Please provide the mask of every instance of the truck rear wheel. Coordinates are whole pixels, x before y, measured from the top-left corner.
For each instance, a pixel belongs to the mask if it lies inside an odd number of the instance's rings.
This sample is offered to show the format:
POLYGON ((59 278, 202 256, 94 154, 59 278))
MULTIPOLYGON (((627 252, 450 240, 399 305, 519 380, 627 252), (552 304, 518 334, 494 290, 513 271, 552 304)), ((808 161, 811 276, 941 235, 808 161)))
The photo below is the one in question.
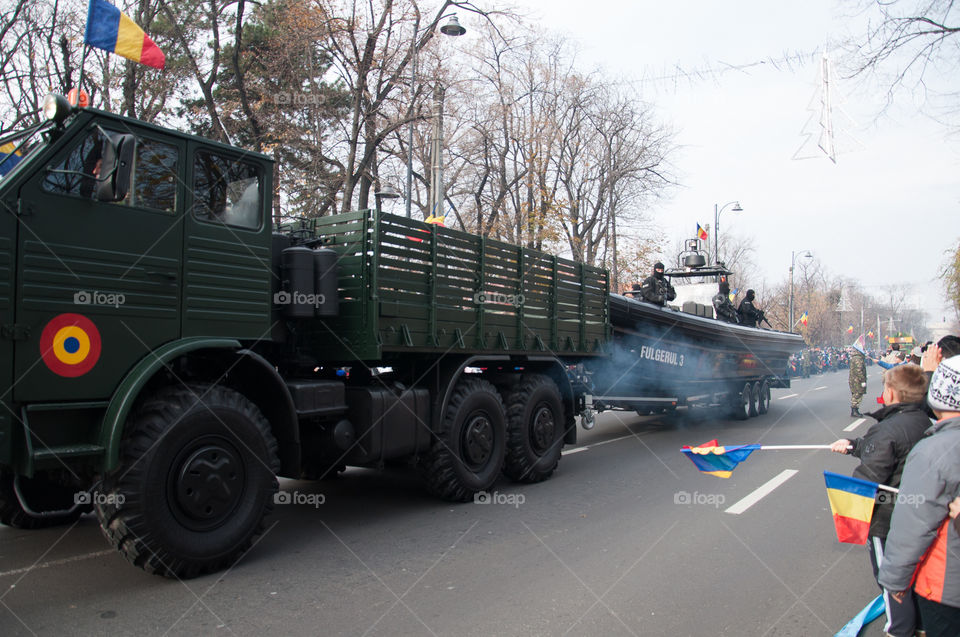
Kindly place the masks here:
POLYGON ((278 483, 274 474, 279 470, 276 442, 263 415, 255 405, 234 390, 219 385, 161 389, 141 405, 128 422, 121 445, 119 467, 104 480, 104 493, 95 506, 104 534, 128 561, 151 573, 187 579, 224 568, 235 562, 250 547, 253 537, 263 530, 263 518, 271 510, 278 483))
POLYGON ((757 414, 762 415, 768 413, 771 395, 768 381, 765 380, 760 383, 756 405, 757 414))
POLYGON ((507 446, 504 469, 505 475, 516 482, 533 483, 543 481, 551 476, 559 462, 563 440, 564 409, 559 391, 556 385, 549 377, 541 375, 525 375, 514 385, 506 388, 505 398, 507 421, 507 446))
POLYGON ((731 396, 731 413, 734 418, 738 420, 745 420, 749 418, 755 410, 753 388, 751 383, 746 383, 739 392, 733 392, 731 396))
MULTIPOLYGON (((25 510, 18 499, 14 489, 14 474, 8 471, 0 471, 0 524, 22 529, 37 529, 69 524, 79 519, 82 514, 91 510, 89 506, 79 507, 72 511, 51 515, 37 516, 25 510)), ((72 488, 49 479, 44 474, 39 474, 32 478, 21 478, 20 483, 21 492, 29 508, 37 512, 67 511, 73 507, 76 495, 83 492, 77 488, 72 488)))
POLYGON ((494 386, 487 381, 475 378, 467 378, 459 381, 451 397, 431 448, 427 453, 421 466, 429 490, 444 499, 454 501, 468 501, 478 492, 489 489, 495 482, 503 467, 506 444, 506 420, 502 400, 494 386))

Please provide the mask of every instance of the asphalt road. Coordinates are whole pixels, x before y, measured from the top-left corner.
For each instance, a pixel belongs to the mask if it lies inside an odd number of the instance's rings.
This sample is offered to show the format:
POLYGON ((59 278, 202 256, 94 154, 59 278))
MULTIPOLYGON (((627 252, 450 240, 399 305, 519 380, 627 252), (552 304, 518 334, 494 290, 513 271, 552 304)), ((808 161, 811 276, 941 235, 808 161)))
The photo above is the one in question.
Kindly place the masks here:
MULTIPOLYGON (((350 470, 339 479, 318 483, 281 481, 281 487, 301 503, 278 506, 262 539, 228 572, 183 582, 147 575, 108 548, 92 515, 72 526, 32 532, 0 527, 0 636, 23 635, 738 635, 801 636, 832 635, 878 593, 865 547, 837 543, 821 471, 851 472, 856 460, 825 451, 757 451, 726 480, 699 473, 678 449, 716 438, 723 444, 824 444, 863 433, 872 419, 844 434, 850 425, 846 372, 798 380, 790 390, 774 390, 769 414, 737 423, 703 410, 662 419, 625 413, 604 413, 594 430, 581 433, 578 447, 568 448, 553 479, 534 486, 500 482, 486 504, 451 505, 427 496, 415 472, 403 466, 382 471, 350 470), (783 483, 737 515, 727 510, 779 475, 783 483)), ((880 392, 879 369, 870 368, 866 409, 880 392)), ((881 635, 879 619, 862 634, 881 635)))

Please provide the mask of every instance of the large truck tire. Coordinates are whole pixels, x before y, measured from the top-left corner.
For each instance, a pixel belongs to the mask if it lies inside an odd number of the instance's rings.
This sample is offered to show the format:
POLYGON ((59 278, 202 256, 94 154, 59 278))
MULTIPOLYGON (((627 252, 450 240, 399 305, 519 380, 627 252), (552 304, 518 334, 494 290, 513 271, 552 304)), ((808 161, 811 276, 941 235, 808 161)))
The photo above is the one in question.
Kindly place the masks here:
POLYGON ((121 442, 119 467, 103 481, 104 492, 96 503, 96 512, 106 537, 131 563, 151 573, 184 579, 220 570, 236 562, 250 546, 254 537, 262 531, 264 517, 272 510, 278 485, 275 472, 279 471, 277 444, 261 411, 237 391, 221 386, 194 385, 187 387, 161 389, 143 403, 131 416, 121 442))
MULTIPOLYGON (((50 515, 34 515, 23 508, 14 490, 14 473, 7 471, 0 471, 0 524, 27 530, 46 528, 69 524, 79 519, 82 514, 91 510, 89 506, 75 508, 73 511, 50 515)), ((21 477, 20 488, 29 508, 38 513, 60 511, 66 511, 74 507, 76 495, 82 491, 48 479, 44 474, 39 474, 32 478, 21 477)))
POLYGON ((549 377, 542 375, 523 375, 515 384, 505 388, 504 398, 507 420, 507 438, 504 474, 512 480, 527 483, 544 481, 554 473, 560 459, 563 442, 564 409, 559 390, 556 385, 549 377))
POLYGON ((756 405, 757 414, 762 415, 768 413, 771 396, 771 392, 768 381, 766 379, 760 383, 756 405))
POLYGON ((731 392, 731 414, 734 419, 739 420, 747 420, 755 410, 752 383, 747 383, 738 391, 735 390, 731 392))
POLYGON ((469 501, 476 493, 490 489, 503 469, 506 444, 506 419, 501 396, 490 382, 476 378, 463 378, 455 387, 431 447, 422 461, 421 468, 429 490, 441 498, 452 501, 469 501))

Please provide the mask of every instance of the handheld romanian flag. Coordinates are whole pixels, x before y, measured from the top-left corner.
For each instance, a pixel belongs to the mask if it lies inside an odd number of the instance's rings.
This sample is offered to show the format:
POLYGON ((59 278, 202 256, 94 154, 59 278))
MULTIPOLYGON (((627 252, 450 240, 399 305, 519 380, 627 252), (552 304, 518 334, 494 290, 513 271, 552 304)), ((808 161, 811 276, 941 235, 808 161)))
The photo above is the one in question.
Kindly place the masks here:
POLYGON ((847 331, 848 334, 852 334, 854 331, 854 327, 852 324, 848 326, 847 331))
POLYGON ((731 303, 735 301, 736 294, 739 292, 739 288, 734 288, 736 289, 731 290, 728 296, 728 297, 731 302, 731 303))
POLYGON ((708 234, 706 230, 698 223, 697 226, 697 235, 698 239, 702 240, 706 240, 708 236, 708 234))
POLYGON ((872 518, 875 500, 879 484, 861 479, 824 471, 827 493, 833 515, 838 540, 844 543, 863 544, 867 542, 870 523, 872 518))
POLYGON ((149 36, 125 14, 105 0, 90 0, 85 35, 85 43, 143 64, 162 70, 165 64, 165 56, 149 36))
POLYGON ((808 312, 804 311, 801 316, 799 320, 799 321, 802 325, 807 326, 808 322, 808 312))
POLYGON ((430 215, 425 219, 425 223, 429 224, 433 224, 445 227, 445 216, 436 216, 430 215))
POLYGON ((681 450, 694 464, 701 472, 723 478, 729 478, 738 464, 743 461, 755 450, 760 449, 760 445, 756 444, 729 446, 719 446, 718 441, 716 439, 695 447, 684 446, 681 450))
POLYGON ((10 142, 6 144, 0 145, 0 177, 6 175, 22 158, 22 153, 17 150, 13 142, 10 142))
POLYGON ((873 331, 869 331, 867 334, 868 338, 873 339, 875 335, 873 331))

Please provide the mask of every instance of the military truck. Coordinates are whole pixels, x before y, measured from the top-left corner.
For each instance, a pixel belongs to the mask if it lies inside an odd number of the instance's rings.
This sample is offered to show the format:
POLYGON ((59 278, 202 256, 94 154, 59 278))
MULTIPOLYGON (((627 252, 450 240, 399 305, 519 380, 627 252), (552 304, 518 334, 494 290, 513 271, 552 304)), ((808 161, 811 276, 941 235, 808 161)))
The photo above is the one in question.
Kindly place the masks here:
POLYGON ((610 294, 606 271, 523 247, 372 210, 271 224, 273 173, 270 157, 90 108, 72 107, 59 95, 44 100, 44 121, 17 139, 22 157, 0 182, 0 389, 0 522, 25 529, 63 523, 94 509, 107 539, 132 563, 152 573, 185 578, 225 568, 248 549, 274 503, 279 478, 320 478, 349 466, 378 467, 405 458, 417 465, 429 490, 448 500, 467 501, 505 475, 516 482, 542 482, 556 470, 563 445, 576 443, 576 416, 589 428, 597 411, 727 400, 743 418, 757 413, 757 399, 785 374, 787 357, 800 338, 740 334, 763 359, 711 332, 707 319, 691 316, 697 336, 685 344, 652 331, 664 310, 610 294), (613 374, 625 355, 642 375, 613 374), (611 301, 624 322, 615 332, 611 301), (683 360, 698 380, 684 381, 683 360), (773 337, 778 347, 759 347, 773 337))

